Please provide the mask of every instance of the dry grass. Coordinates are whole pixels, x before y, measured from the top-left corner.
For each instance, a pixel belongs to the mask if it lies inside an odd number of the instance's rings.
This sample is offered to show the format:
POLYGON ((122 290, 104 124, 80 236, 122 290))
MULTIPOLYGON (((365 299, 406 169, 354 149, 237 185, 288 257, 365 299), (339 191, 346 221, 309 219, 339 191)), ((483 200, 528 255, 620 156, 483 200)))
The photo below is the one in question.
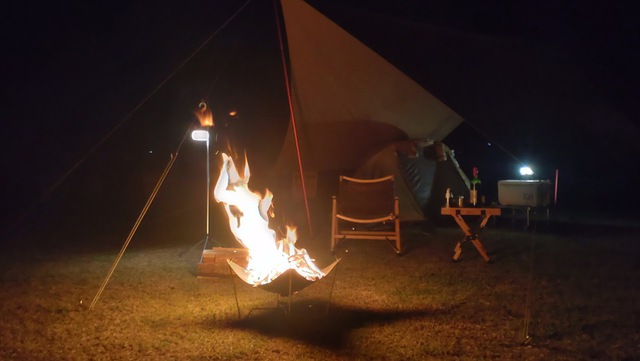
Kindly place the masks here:
MULTIPOLYGON (((457 228, 443 227, 426 236, 413 229, 405 228, 405 239, 410 248, 403 257, 396 256, 388 244, 352 241, 340 253, 342 260, 332 274, 292 297, 290 316, 276 307, 276 295, 243 284, 221 265, 219 278, 199 279, 194 276, 200 253, 198 247, 185 252, 189 245, 132 248, 125 255, 94 310, 87 309, 118 252, 90 252, 16 251, 3 255, 0 279, 0 358, 8 360, 274 360, 526 360, 640 360, 640 301, 637 282, 640 275, 637 238, 632 231, 599 234, 531 232, 501 226, 488 228, 481 238, 496 262, 487 266, 469 244, 464 248, 461 262, 451 263, 452 249, 461 234, 457 228), (530 299, 530 343, 523 346, 528 295, 530 299), (236 294, 242 317, 237 317, 236 294), (534 261, 530 279, 531 255, 534 261), (333 285, 331 304, 327 303, 333 285)), ((328 252, 310 250, 323 267, 332 259, 328 252)))

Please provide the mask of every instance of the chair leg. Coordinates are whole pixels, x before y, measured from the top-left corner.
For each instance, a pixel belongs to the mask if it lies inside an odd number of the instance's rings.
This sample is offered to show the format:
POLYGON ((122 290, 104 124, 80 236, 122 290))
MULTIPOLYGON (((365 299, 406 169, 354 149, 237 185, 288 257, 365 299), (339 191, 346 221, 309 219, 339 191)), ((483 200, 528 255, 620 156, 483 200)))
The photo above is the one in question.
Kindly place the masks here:
POLYGON ((337 201, 335 196, 333 196, 332 199, 332 216, 331 223, 332 221, 331 230, 331 252, 333 252, 335 248, 336 244, 337 223, 338 221, 336 217, 337 213, 337 201))
POLYGON ((396 217, 394 221, 395 232, 396 238, 396 245, 397 253, 398 255, 402 254, 401 244, 400 227, 400 221, 397 215, 399 215, 399 201, 397 195, 394 199, 394 208, 396 217))
POLYGON ((401 238, 400 231, 400 224, 399 219, 396 219, 395 222, 396 243, 397 254, 402 254, 401 238))
POLYGON ((335 218, 333 222, 332 221, 331 238, 331 252, 333 252, 339 241, 337 238, 337 232, 335 222, 335 218))
POLYGON ((334 252, 335 248, 338 247, 339 243, 345 239, 346 239, 346 236, 340 237, 338 236, 340 235, 332 235, 332 243, 331 252, 334 252))

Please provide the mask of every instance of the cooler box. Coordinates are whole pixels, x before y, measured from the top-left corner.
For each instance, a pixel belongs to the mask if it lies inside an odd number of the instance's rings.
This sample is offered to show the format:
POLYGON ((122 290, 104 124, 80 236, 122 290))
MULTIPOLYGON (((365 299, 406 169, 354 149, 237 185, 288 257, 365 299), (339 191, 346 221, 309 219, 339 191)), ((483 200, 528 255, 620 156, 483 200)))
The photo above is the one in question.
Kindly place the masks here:
POLYGON ((547 207, 551 204, 552 185, 549 180, 500 180, 498 183, 498 200, 501 205, 512 206, 547 207))

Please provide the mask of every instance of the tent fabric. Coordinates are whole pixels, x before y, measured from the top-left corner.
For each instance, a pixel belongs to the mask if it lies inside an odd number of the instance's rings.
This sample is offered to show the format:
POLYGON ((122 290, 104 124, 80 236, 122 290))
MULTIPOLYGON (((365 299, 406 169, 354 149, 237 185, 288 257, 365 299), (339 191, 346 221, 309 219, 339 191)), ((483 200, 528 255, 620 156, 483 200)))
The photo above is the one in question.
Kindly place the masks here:
POLYGON ((436 217, 439 212, 439 208, 443 205, 446 188, 451 188, 452 193, 456 195, 468 195, 470 186, 469 179, 460 168, 454 156, 454 152, 441 142, 426 145, 422 142, 408 141, 393 144, 385 147, 365 162, 361 166, 355 173, 355 177, 367 179, 376 178, 387 175, 394 175, 396 182, 396 194, 399 198, 400 220, 404 222, 413 221, 422 221, 436 217))
MULTIPOLYGON (((392 142, 416 138, 427 138, 441 140, 462 122, 461 117, 402 72, 323 15, 301 0, 282 0, 282 6, 286 29, 290 63, 292 100, 302 161, 306 170, 322 171, 327 170, 355 169, 375 151, 392 142)), ((293 130, 290 126, 275 168, 280 171, 297 169, 297 158, 293 130)))

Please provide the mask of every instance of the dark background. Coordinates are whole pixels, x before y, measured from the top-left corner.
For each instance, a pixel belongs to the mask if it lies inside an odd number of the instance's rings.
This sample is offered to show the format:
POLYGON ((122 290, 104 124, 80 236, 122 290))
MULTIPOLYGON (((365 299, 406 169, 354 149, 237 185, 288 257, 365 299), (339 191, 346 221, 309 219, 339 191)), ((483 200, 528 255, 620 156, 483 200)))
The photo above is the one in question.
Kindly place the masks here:
MULTIPOLYGON (((161 3, 139 1, 34 3, 5 0, 0 7, 3 51, 1 56, 2 118, 2 229, 7 230, 44 223, 101 224, 104 229, 129 228, 194 119, 193 112, 202 98, 212 105, 219 129, 233 135, 239 149, 248 149, 256 174, 265 173, 279 150, 288 117, 288 109, 272 1, 253 0, 226 25, 222 26, 246 3, 239 1, 170 1, 161 3), (232 119, 226 114, 237 109, 239 117, 232 119)), ((537 178, 553 180, 557 168, 560 177, 558 207, 573 208, 591 207, 613 212, 632 207, 639 132, 637 24, 637 12, 631 1, 408 1, 311 1, 318 9, 413 78, 467 120, 444 141, 453 148, 464 171, 470 175, 472 166, 479 166, 484 192, 495 196, 497 179, 514 179, 520 163, 532 164, 537 178)), ((161 194, 159 202, 174 205, 172 212, 182 212, 201 201, 200 186, 204 149, 187 138, 171 178, 177 194, 161 194)), ((162 222, 168 211, 156 215, 155 222, 162 222)))

